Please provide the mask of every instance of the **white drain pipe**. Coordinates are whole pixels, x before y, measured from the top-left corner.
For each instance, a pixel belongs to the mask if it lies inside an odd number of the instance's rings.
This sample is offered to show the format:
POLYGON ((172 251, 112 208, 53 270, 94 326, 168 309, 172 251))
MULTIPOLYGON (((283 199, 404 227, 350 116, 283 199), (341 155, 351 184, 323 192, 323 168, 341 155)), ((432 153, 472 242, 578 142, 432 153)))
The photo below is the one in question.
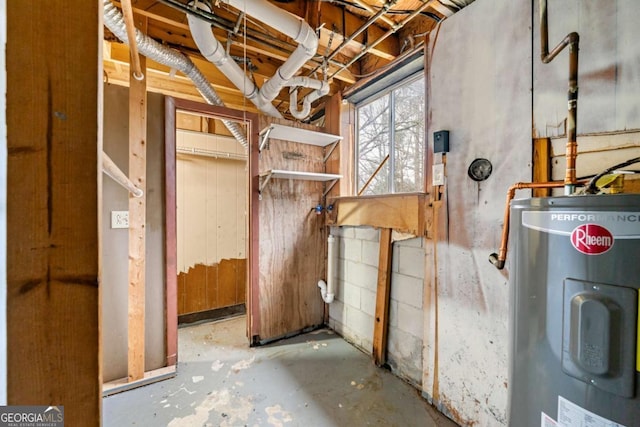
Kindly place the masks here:
MULTIPOLYGON (((315 55, 318 47, 318 39, 313 29, 303 20, 277 7, 266 0, 221 0, 224 2, 250 15, 295 40, 299 45, 285 62, 281 65, 273 76, 263 84, 258 94, 266 101, 272 102, 283 88, 287 86, 299 86, 290 82, 290 81, 303 65, 315 55)), ((319 82, 321 87, 307 96, 304 101, 309 104, 329 92, 328 82, 319 82)), ((297 109, 297 105, 291 105, 291 113, 297 118, 304 118, 297 109)), ((292 98, 297 100, 297 93, 292 98)), ((302 113, 306 110, 303 102, 303 108, 302 113)), ((292 94, 299 90, 295 89, 292 94)))
MULTIPOLYGON (((248 99, 261 111, 273 117, 282 118, 280 113, 271 102, 260 95, 259 90, 235 61, 230 58, 222 44, 216 39, 211 30, 211 25, 197 17, 189 14, 187 17, 191 34, 198 48, 205 58, 214 64, 237 88, 243 92, 244 96, 248 99)), ((211 9, 205 4, 199 1, 194 6, 211 13, 211 9)), ((189 6, 193 6, 192 2, 189 6)))
POLYGON ((329 235, 327 240, 328 244, 327 263, 327 282, 320 280, 317 285, 320 289, 322 298, 325 303, 329 304, 333 302, 335 294, 335 264, 337 252, 336 247, 337 241, 333 235, 329 235))

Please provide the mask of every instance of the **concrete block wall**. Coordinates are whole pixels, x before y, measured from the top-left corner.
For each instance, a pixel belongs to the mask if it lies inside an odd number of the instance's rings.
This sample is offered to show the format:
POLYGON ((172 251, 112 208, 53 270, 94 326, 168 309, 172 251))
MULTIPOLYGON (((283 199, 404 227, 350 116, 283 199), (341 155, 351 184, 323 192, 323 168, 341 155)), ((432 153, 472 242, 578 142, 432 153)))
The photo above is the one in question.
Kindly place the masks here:
MULTIPOLYGON (((335 301, 329 306, 330 314, 329 325, 346 339, 368 354, 372 352, 373 329, 376 300, 377 272, 379 252, 379 230, 369 227, 333 227, 330 232, 339 240, 339 246, 336 279, 337 286, 335 301)), ((422 377, 423 322, 423 293, 425 262, 423 238, 414 238, 393 243, 390 310, 388 341, 388 363, 395 374, 420 388, 422 377)))

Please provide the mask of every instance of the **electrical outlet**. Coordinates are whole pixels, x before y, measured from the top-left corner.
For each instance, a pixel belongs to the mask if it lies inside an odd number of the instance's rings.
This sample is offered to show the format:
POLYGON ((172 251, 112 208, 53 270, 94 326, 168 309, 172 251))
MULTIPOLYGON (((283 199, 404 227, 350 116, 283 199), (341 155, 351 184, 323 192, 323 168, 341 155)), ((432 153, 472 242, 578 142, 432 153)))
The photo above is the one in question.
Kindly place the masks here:
POLYGON ((111 229, 122 228, 129 228, 129 211, 111 211, 111 229))
POLYGON ((432 168, 432 185, 435 186, 445 185, 444 164, 435 164, 432 168))

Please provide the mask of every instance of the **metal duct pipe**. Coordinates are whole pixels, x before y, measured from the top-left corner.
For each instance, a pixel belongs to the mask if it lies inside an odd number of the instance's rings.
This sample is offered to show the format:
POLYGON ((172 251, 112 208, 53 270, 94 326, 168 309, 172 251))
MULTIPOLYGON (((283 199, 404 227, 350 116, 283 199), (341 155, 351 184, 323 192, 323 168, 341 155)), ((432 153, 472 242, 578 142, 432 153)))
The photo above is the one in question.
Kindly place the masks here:
POLYGON ((144 194, 143 190, 137 187, 118 167, 108 155, 103 151, 102 154, 102 169, 104 173, 130 192, 134 197, 139 198, 143 196, 144 194))
POLYGON ((567 123, 566 163, 565 186, 565 195, 570 195, 575 191, 576 181, 577 135, 577 116, 578 94, 578 69, 579 35, 575 31, 569 34, 549 53, 548 33, 547 0, 539 0, 540 16, 541 50, 541 59, 544 64, 551 62, 565 47, 569 46, 568 110, 567 123))
MULTIPOLYGON (((318 45, 318 39, 313 29, 303 20, 296 16, 290 14, 265 0, 221 0, 261 21, 295 40, 299 45, 285 62, 281 65, 273 76, 260 88, 260 95, 270 102, 276 97, 282 88, 289 85, 289 81, 307 61, 315 56, 318 45)), ((293 105, 291 111, 293 115, 297 107, 293 105)))
MULTIPOLYGON (((273 117, 282 118, 281 114, 270 101, 261 96, 259 90, 232 58, 230 58, 225 49, 212 33, 210 24, 192 15, 187 15, 190 30, 193 38, 198 48, 205 58, 214 64, 237 88, 243 92, 244 96, 248 99, 261 111, 273 117)), ((199 1, 195 3, 195 7, 206 11, 211 12, 210 8, 205 4, 199 1)))
MULTIPOLYGON (((223 106, 225 105, 205 77, 190 59, 181 53, 162 45, 140 31, 136 29, 136 43, 141 54, 157 62, 180 71, 190 78, 205 100, 210 104, 218 106, 223 106)), ((103 0, 104 16, 104 24, 111 31, 121 40, 126 44, 130 44, 122 14, 119 11, 110 0, 103 0)), ((227 120, 222 120, 223 124, 227 127, 232 134, 244 147, 248 147, 248 143, 243 131, 237 123, 227 120)))

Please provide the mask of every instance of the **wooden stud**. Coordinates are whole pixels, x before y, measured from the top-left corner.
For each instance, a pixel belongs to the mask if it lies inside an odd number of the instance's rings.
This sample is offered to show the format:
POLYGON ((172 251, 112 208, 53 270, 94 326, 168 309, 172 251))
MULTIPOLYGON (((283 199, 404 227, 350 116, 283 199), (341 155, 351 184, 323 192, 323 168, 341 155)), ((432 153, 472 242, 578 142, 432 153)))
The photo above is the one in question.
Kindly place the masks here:
POLYGON ((387 227, 380 230, 380 243, 377 286, 373 342, 373 358, 377 366, 383 366, 386 362, 386 355, 390 297, 391 281, 392 241, 391 236, 393 231, 387 227))
MULTIPOLYGON (((549 182, 551 179, 551 144, 549 138, 533 138, 533 182, 549 182)), ((551 189, 547 188, 532 190, 533 197, 548 197, 551 193, 551 189)))
POLYGON ((102 83, 98 59, 103 27, 98 3, 81 0, 52 0, 44 8, 39 0, 6 2, 7 41, 6 50, 7 86, 7 235, 7 397, 9 405, 64 405, 66 426, 99 426, 101 422, 100 318, 98 213, 100 172, 98 154, 101 150, 102 83))
MULTIPOLYGON (((129 108, 129 176, 136 186, 145 192, 144 197, 136 198, 129 194, 129 278, 128 301, 128 381, 135 381, 143 379, 145 370, 145 275, 146 195, 146 150, 147 106, 146 77, 141 80, 134 79, 133 67, 130 67, 129 108)), ((146 75, 146 58, 140 57, 141 74, 146 75)), ((143 24, 142 32, 146 32, 146 25, 143 24)))

